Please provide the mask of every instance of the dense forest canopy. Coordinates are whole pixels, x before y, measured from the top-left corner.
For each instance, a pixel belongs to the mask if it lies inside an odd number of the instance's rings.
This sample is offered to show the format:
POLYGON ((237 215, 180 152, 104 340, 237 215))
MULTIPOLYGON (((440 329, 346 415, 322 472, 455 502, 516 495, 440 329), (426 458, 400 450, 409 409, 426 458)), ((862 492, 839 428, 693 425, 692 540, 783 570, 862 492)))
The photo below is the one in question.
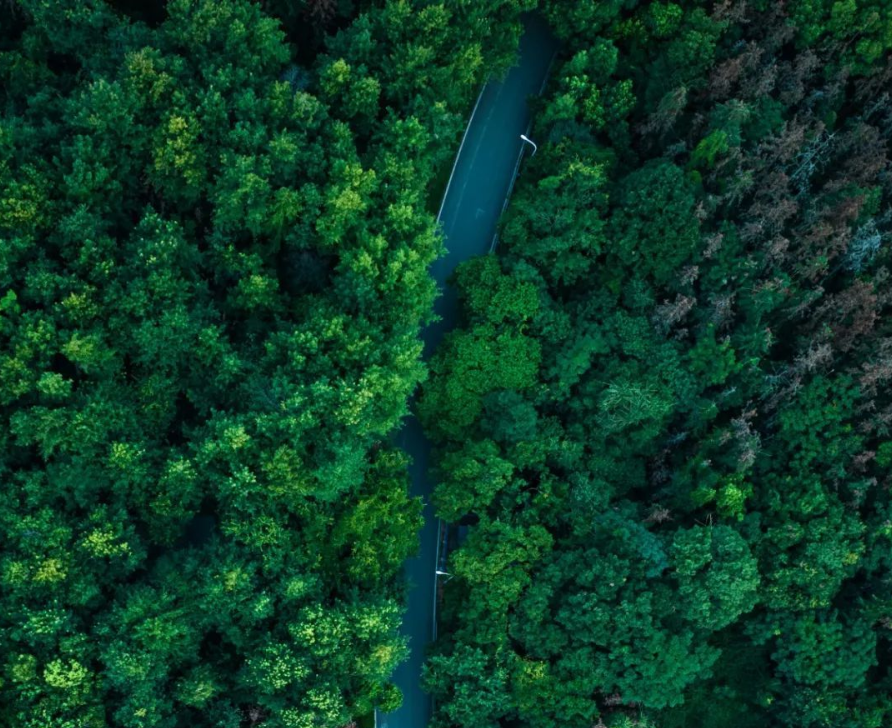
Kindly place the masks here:
POLYGON ((426 669, 439 728, 608 726, 699 727, 879 728, 892 724, 892 434, 890 297, 892 4, 867 0, 775 0, 554 2, 542 5, 564 45, 533 125, 539 153, 526 161, 502 225, 498 253, 465 263, 457 274, 465 324, 435 354, 419 408, 439 448, 437 506, 443 519, 470 525, 464 545, 452 555, 439 641, 426 669))
POLYGON ((432 320, 435 289, 427 268, 444 249, 433 215, 478 88, 513 63, 527 0, 9 0, 0 11, 0 724, 16 728, 343 728, 400 704, 390 676, 407 651, 398 633, 406 592, 400 564, 416 550, 422 504, 407 495, 407 458, 393 438, 419 385, 417 409, 436 448, 437 515, 468 532, 449 560, 438 633, 423 677, 436 702, 435 728, 763 728, 884 728, 892 723, 892 347, 889 235, 892 230, 892 5, 884 0, 543 0, 537 5, 563 43, 531 128, 539 150, 526 160, 500 228, 498 251, 466 262, 455 275, 464 321, 424 366, 419 331, 432 320))
POLYGON ((523 2, 314 2, 25 0, 0 7, 0 534, 0 725, 21 728, 340 726, 400 700, 388 677, 406 649, 397 633, 402 605, 401 563, 416 547, 421 505, 407 495, 406 458, 388 440, 423 372, 418 332, 431 315, 434 287, 425 270, 441 249, 429 198, 438 171, 449 164, 484 71, 507 66, 515 51, 523 2))

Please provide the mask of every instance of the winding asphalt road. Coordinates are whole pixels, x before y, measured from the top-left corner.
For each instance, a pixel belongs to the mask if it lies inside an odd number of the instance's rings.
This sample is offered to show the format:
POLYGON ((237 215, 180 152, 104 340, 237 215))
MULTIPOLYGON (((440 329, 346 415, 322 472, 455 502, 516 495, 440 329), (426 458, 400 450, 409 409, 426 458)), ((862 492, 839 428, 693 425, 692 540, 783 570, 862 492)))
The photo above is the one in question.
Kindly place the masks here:
MULTIPOLYGON (((537 14, 524 17, 524 32, 520 42, 518 63, 509 72, 504 81, 488 83, 479 97, 460 148, 438 218, 441 225, 448 253, 430 268, 441 292, 435 307, 440 320, 426 329, 423 335, 425 358, 429 357, 446 333, 456 324, 458 305, 456 293, 446 282, 461 261, 490 251, 494 239, 497 223, 511 189, 524 145, 519 136, 528 130, 530 115, 526 100, 541 92, 557 45, 544 21, 537 14)), ((419 555, 406 561, 405 573, 410 585, 408 607, 401 632, 409 638, 411 656, 395 672, 393 679, 404 695, 403 705, 396 712, 377 715, 378 728, 427 728, 431 715, 431 698, 421 690, 420 680, 426 645, 435 637, 435 591, 438 526, 430 501, 433 485, 429 472, 431 447, 415 417, 408 417, 399 436, 400 445, 411 455, 411 495, 422 497, 424 504, 424 521, 419 555)))

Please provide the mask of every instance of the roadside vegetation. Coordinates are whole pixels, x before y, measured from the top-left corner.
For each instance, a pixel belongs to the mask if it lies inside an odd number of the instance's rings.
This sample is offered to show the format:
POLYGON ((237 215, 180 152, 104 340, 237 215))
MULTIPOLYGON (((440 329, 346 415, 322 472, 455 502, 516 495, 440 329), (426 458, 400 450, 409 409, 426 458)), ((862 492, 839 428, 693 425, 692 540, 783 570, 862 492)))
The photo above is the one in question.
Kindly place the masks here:
POLYGON ((425 270, 441 248, 426 199, 433 178, 449 164, 484 72, 510 63, 516 47, 522 2, 384 2, 171 0, 167 3, 22 0, 0 8, 0 723, 11 728, 338 727, 400 700, 388 677, 406 649, 397 634, 403 602, 401 563, 416 548, 421 506, 407 496, 406 459, 388 439, 423 373, 419 328, 431 315, 434 287, 425 270))
POLYGON ((465 544, 451 555, 439 640, 425 670, 439 728, 531 726, 876 728, 892 724, 892 431, 892 331, 890 297, 892 5, 868 0, 792 0, 568 3, 555 0, 543 6, 564 46, 533 126, 539 152, 525 163, 502 226, 498 253, 464 263, 457 274, 465 325, 449 335, 433 359, 418 407, 439 450, 436 507, 444 520, 469 526, 465 544))

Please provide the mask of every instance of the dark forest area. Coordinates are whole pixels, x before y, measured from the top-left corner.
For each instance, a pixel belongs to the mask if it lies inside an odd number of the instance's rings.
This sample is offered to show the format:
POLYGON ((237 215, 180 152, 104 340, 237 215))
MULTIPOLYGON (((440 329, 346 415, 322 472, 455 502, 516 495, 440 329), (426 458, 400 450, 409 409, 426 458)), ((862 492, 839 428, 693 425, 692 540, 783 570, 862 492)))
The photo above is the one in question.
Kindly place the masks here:
POLYGON ((892 723, 892 478, 892 334, 889 239, 892 210, 889 141, 892 130, 892 4, 867 0, 754 0, 570 3, 554 0, 542 9, 565 44, 532 128, 540 151, 528 157, 504 219, 497 254, 467 262, 457 273, 465 323, 437 352, 419 406, 440 449, 436 504, 443 519, 471 525, 467 541, 451 557, 441 637, 426 670, 437 703, 437 728, 610 726, 668 728, 881 728, 892 723))

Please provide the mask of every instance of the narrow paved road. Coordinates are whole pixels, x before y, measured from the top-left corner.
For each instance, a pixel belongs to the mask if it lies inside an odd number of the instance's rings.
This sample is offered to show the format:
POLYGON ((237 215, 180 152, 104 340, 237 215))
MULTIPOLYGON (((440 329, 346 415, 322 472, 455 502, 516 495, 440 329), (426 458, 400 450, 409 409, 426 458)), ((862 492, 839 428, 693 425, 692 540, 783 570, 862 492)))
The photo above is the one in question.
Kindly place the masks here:
MULTIPOLYGON (((457 302, 455 293, 446 282, 460 261, 489 251, 504 203, 510 191, 522 146, 520 135, 526 131, 529 123, 528 98, 540 92, 557 46, 544 21, 536 14, 524 19, 524 32, 520 43, 518 65, 512 68, 503 82, 491 82, 483 90, 465 135, 439 216, 448 253, 434 264, 431 271, 441 291, 435 310, 442 319, 424 331, 425 357, 429 357, 446 332, 456 324, 457 302)), ((404 694, 404 703, 398 711, 378 716, 378 728, 426 728, 431 715, 431 699, 421 690, 420 679, 425 647, 432 640, 434 627, 435 569, 438 533, 437 522, 429 501, 434 486, 428 472, 430 464, 430 447, 417 420, 410 416, 400 434, 400 444, 414 460, 410 470, 412 495, 422 497, 424 502, 424 524, 419 555, 406 561, 405 572, 410 584, 408 608, 401 631, 410 639, 411 656, 395 671, 394 680, 404 694)))

